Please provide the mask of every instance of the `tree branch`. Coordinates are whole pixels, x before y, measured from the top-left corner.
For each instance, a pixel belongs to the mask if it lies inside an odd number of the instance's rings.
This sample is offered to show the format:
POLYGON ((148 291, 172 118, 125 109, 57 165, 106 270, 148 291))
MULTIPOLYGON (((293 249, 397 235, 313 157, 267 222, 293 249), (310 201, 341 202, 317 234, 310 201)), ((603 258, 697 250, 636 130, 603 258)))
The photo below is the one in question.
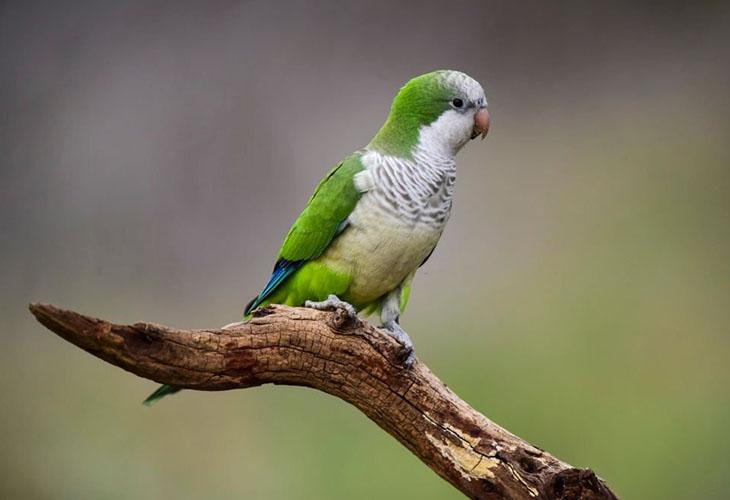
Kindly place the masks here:
POLYGON ((614 495, 592 471, 576 469, 503 429, 472 408, 449 389, 423 364, 417 361, 411 370, 406 370, 396 361, 400 347, 391 337, 365 322, 349 320, 343 311, 323 312, 310 309, 270 306, 258 311, 250 322, 225 329, 181 330, 151 323, 119 325, 44 304, 31 304, 30 309, 40 323, 66 340, 108 362, 140 376, 162 383, 200 390, 221 390, 252 387, 268 383, 308 386, 340 398, 356 407, 405 446, 434 471, 469 497, 477 499, 616 499, 614 495))

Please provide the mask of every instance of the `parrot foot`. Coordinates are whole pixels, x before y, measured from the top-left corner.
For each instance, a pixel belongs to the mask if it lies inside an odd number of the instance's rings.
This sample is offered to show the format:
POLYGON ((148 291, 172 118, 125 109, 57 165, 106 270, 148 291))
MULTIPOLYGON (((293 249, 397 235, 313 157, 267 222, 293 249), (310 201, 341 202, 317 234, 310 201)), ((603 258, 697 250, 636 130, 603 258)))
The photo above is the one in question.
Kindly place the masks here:
POLYGON ((404 366, 409 369, 413 366, 415 359, 414 346, 409 336, 394 319, 386 322, 382 327, 383 330, 401 344, 403 348, 401 355, 401 359, 404 359, 404 366))
POLYGON ((328 311, 344 310, 347 314, 350 320, 354 320, 357 319, 357 312, 353 305, 341 300, 335 295, 331 293, 326 300, 320 302, 307 300, 304 304, 304 307, 328 311))

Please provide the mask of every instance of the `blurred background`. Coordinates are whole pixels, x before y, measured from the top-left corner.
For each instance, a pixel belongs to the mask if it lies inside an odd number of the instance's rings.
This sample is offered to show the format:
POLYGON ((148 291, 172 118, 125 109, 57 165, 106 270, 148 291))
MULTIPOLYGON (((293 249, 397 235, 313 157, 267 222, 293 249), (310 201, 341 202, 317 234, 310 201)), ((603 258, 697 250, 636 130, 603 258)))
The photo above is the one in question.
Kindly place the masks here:
POLYGON ((139 404, 157 385, 101 362, 43 329, 26 310, 28 301, 46 301, 118 322, 153 321, 181 327, 214 327, 239 319, 245 303, 267 282, 281 240, 320 179, 342 157, 366 144, 384 121, 393 95, 410 77, 442 67, 463 70, 484 84, 493 124, 487 141, 470 143, 460 155, 454 213, 440 245, 416 279, 404 323, 423 361, 464 399, 498 423, 575 466, 592 467, 624 499, 726 498, 730 482, 730 265, 730 99, 730 5, 726 2, 481 2, 135 2, 3 2, 0 8, 0 319, 1 407, 0 496, 8 499, 251 498, 283 499, 460 498, 459 494, 358 411, 335 398, 307 389, 275 386, 221 393, 185 392, 148 409, 139 404))

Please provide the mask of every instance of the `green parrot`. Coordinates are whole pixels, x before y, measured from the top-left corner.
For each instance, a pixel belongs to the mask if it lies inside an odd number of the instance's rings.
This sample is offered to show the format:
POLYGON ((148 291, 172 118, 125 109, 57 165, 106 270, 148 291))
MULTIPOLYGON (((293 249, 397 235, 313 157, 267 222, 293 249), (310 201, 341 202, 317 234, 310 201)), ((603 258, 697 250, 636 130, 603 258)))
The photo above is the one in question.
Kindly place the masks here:
MULTIPOLYGON (((246 307, 243 320, 249 319, 254 310, 271 303, 326 309, 342 308, 353 317, 361 310, 367 315, 379 312, 383 329, 402 344, 404 365, 410 369, 415 359, 412 341, 399 325, 399 318, 407 304, 412 281, 417 270, 430 257, 450 216, 456 172, 455 155, 470 140, 488 134, 489 118, 484 91, 478 82, 460 71, 439 70, 413 78, 396 95, 386 122, 367 146, 342 160, 318 185, 304 210, 293 224, 281 247, 271 278, 263 289, 246 307)), ((164 385, 144 401, 149 404, 181 388, 164 385)))

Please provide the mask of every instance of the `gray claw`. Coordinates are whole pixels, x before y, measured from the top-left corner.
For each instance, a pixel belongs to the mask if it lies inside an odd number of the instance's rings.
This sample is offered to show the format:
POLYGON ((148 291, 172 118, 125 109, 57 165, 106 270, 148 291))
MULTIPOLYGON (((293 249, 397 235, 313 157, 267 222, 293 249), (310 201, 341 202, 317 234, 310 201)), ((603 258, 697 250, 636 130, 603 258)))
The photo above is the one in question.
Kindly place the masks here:
POLYGON ((336 295, 332 294, 325 300, 320 302, 305 300, 304 307, 320 310, 326 310, 333 311, 338 309, 342 309, 348 314, 349 318, 353 320, 357 318, 357 311, 352 305, 339 299, 336 295))
POLYGON ((402 345, 403 349, 402 357, 405 358, 404 363, 405 367, 410 369, 413 365, 415 360, 414 346, 409 336, 400 326, 396 321, 388 321, 383 326, 384 331, 391 336, 402 345))

